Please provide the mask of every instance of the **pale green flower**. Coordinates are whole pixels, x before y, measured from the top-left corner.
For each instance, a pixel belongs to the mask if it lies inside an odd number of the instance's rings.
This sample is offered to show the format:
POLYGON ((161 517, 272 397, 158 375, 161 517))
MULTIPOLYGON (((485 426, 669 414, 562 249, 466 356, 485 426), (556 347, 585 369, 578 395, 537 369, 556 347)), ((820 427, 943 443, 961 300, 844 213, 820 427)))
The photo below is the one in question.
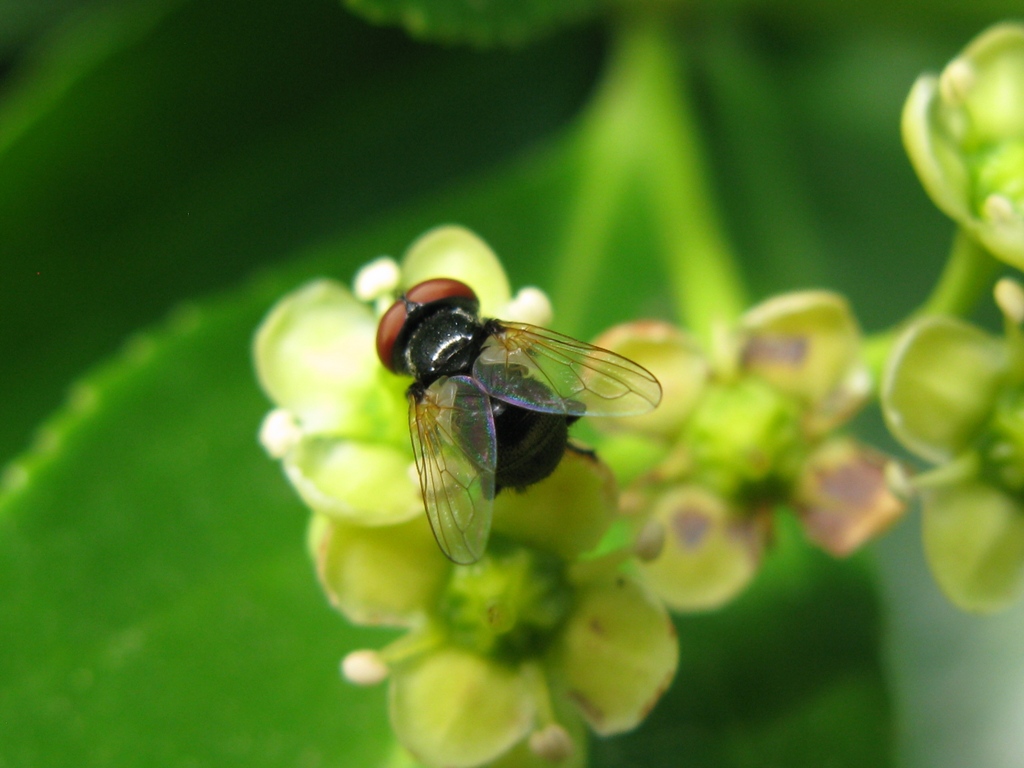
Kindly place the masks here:
POLYGON ((405 392, 409 382, 385 370, 377 358, 375 346, 378 319, 398 290, 432 278, 456 275, 478 293, 483 315, 546 323, 551 309, 537 289, 525 289, 512 298, 504 271, 493 251, 478 237, 462 227, 444 226, 428 231, 410 246, 400 265, 385 257, 368 264, 355 278, 354 294, 341 284, 327 279, 315 280, 282 298, 263 320, 254 340, 254 365, 262 388, 277 407, 268 414, 261 430, 261 441, 271 456, 281 460, 288 479, 311 510, 362 525, 391 525, 423 514, 423 505, 411 450, 405 392))
POLYGON ((665 546, 660 557, 642 566, 646 577, 665 601, 676 610, 708 609, 722 604, 742 590, 756 574, 771 534, 771 514, 782 505, 796 510, 810 539, 835 555, 847 555, 892 523, 904 507, 889 491, 884 477, 885 457, 852 440, 832 436, 862 405, 871 387, 860 353, 861 334, 845 300, 835 293, 808 291, 771 298, 747 312, 734 329, 721 329, 707 353, 687 334, 664 323, 630 323, 607 332, 596 343, 628 356, 654 372, 665 392, 658 412, 607 425, 611 433, 601 451, 614 465, 625 455, 625 473, 636 479, 624 497, 624 509, 640 520, 652 520, 665 530, 665 546), (642 471, 629 457, 638 456, 649 462, 642 471), (625 433, 627 449, 618 447, 625 433))
POLYGON ((1019 268, 1024 268, 1024 25, 1006 22, 988 30, 974 40, 939 75, 923 74, 914 85, 903 109, 902 128, 904 142, 913 165, 933 202, 998 258, 1019 268))
POLYGON ((939 466, 910 480, 910 487, 921 495, 925 552, 937 582, 952 602, 968 611, 989 612, 1004 608, 1018 598, 1024 586, 1024 342, 1019 325, 1024 314, 1024 291, 1006 279, 997 285, 997 301, 1005 315, 1006 335, 1001 339, 961 320, 942 316, 924 317, 910 324, 898 339, 888 362, 881 390, 882 409, 890 430, 911 452, 939 466))
POLYGON ((618 568, 633 555, 628 549, 592 555, 618 516, 618 489, 608 468, 585 450, 569 450, 552 475, 521 493, 504 492, 495 499, 491 544, 477 563, 458 567, 442 555, 427 523, 409 437, 407 380, 390 373, 376 359, 377 320, 401 291, 431 278, 454 277, 470 285, 481 300, 481 315, 542 325, 550 321, 550 304, 538 289, 523 289, 513 298, 497 256, 477 236, 460 227, 442 227, 426 233, 413 244, 400 264, 382 256, 359 271, 352 291, 329 280, 317 280, 280 300, 256 333, 255 357, 260 383, 276 406, 264 421, 260 439, 314 513, 307 540, 320 582, 331 603, 352 623, 407 629, 407 633, 382 651, 358 650, 347 655, 341 668, 348 679, 368 685, 390 677, 389 712, 397 740, 424 765, 452 767, 492 764, 501 768, 533 768, 556 761, 566 768, 581 768, 586 763, 586 727, 602 735, 620 732, 638 724, 670 683, 678 662, 675 630, 663 606, 645 586, 618 568))
POLYGON ((638 581, 617 571, 617 557, 577 562, 578 535, 596 543, 616 515, 616 496, 609 492, 608 469, 588 456, 570 452, 552 476, 520 494, 509 494, 501 514, 533 519, 526 525, 535 542, 527 547, 496 531, 485 557, 470 566, 455 566, 439 554, 424 519, 384 529, 355 526, 321 515, 311 533, 311 546, 323 584, 333 602, 353 621, 372 621, 412 630, 382 651, 354 651, 343 666, 350 681, 370 684, 390 676, 390 716, 399 742, 420 761, 431 766, 476 766, 498 760, 503 767, 537 765, 536 756, 568 756, 565 765, 585 765, 585 744, 580 723, 605 736, 634 728, 646 715, 674 676, 677 662, 676 632, 660 601, 638 581), (550 519, 576 521, 563 529, 541 523, 539 509, 550 519))

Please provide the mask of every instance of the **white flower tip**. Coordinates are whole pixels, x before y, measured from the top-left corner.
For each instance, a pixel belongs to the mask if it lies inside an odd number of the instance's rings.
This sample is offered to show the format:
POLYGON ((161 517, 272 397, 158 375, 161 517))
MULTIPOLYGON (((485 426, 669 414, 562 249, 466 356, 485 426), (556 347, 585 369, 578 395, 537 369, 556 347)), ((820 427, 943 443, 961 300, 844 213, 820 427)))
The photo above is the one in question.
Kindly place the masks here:
POLYGON ((1024 323, 1024 288, 1016 281, 1010 278, 1001 278, 994 287, 994 297, 997 305, 1007 320, 1018 326, 1024 323))
POLYGON ((552 723, 541 729, 533 732, 529 738, 529 748, 532 753, 551 762, 562 762, 571 756, 574 750, 574 745, 571 737, 566 729, 557 723, 552 723))
POLYGON ((976 73, 974 67, 967 59, 957 58, 950 62, 940 75, 939 82, 939 92, 943 101, 950 106, 959 107, 966 102, 974 86, 976 79, 976 73))
POLYGON ((634 552, 639 559, 646 562, 654 561, 661 553, 667 537, 664 525, 656 520, 650 520, 640 530, 634 543, 634 552))
POLYGON ((501 318, 513 321, 542 326, 549 325, 553 317, 553 311, 551 301, 543 291, 535 287, 523 287, 515 296, 502 313, 501 318))
POLYGON ((890 460, 884 466, 884 477, 889 491, 898 499, 903 502, 907 502, 914 496, 915 490, 912 477, 906 467, 898 461, 890 460))
POLYGON ((982 210, 983 215, 986 221, 997 226, 1002 226, 1014 223, 1020 218, 1012 201, 1005 195, 994 193, 984 199, 982 210))
POLYGON ((398 288, 401 277, 401 272, 398 263, 390 257, 382 256, 364 265, 356 274, 353 285, 353 292, 358 299, 365 302, 371 302, 392 293, 398 288))
POLYGON ((378 651, 371 649, 361 649, 349 653, 341 661, 341 672, 343 677, 351 683, 362 686, 370 686, 378 684, 387 678, 389 674, 389 669, 382 656, 378 651))
POLYGON ((862 365, 855 368, 851 373, 845 384, 848 394, 852 397, 858 399, 864 399, 868 397, 872 390, 873 384, 871 373, 867 366, 862 365))
POLYGON ((282 408, 277 408, 268 413, 261 425, 259 433, 259 441, 266 451, 272 458, 281 459, 298 443, 302 436, 301 429, 290 411, 282 408))

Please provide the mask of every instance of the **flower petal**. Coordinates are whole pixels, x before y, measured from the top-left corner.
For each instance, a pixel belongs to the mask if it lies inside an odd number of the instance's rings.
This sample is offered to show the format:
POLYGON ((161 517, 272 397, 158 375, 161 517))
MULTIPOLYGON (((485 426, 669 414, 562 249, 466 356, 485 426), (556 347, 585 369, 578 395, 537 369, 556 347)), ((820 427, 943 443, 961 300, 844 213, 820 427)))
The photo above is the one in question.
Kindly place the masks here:
POLYGON ((390 690, 390 711, 392 724, 399 741, 419 760, 428 765, 459 768, 479 765, 497 758, 526 736, 533 723, 535 710, 526 679, 518 671, 454 647, 445 647, 400 667, 393 672, 390 690))
POLYGON ((375 444, 324 437, 310 437, 302 440, 284 459, 284 468, 289 479, 307 505, 316 511, 363 525, 388 525, 408 520, 425 512, 418 483, 414 481, 412 451, 385 444, 375 444))
POLYGON ((972 73, 968 90, 962 95, 963 103, 969 114, 972 142, 981 145, 1010 137, 1019 137, 1024 123, 1024 26, 1017 23, 1004 23, 993 26, 974 39, 946 68, 969 66, 972 73))
POLYGON ((809 458, 797 486, 794 500, 809 538, 831 554, 845 557, 893 524, 905 511, 905 504, 889 490, 885 475, 888 457, 849 438, 834 438, 819 446, 809 458))
POLYGON ((480 300, 481 313, 485 316, 492 316, 510 302, 511 293, 507 277, 499 260, 490 246, 472 231, 458 225, 444 225, 429 230, 412 243, 402 260, 402 277, 404 286, 408 288, 428 279, 439 278, 454 278, 470 286, 480 300))
POLYGON ((1024 586, 1024 509, 1020 502, 988 485, 976 481, 961 483, 923 491, 923 525, 925 551, 936 579, 951 601, 965 610, 987 613, 1005 608, 1019 596, 1024 586))
POLYGON ((709 377, 709 367, 702 349, 693 338, 670 324, 658 321, 642 321, 618 325, 607 330, 594 341, 596 345, 620 354, 648 369, 659 381, 662 387, 662 399, 657 409, 651 413, 638 416, 594 421, 596 427, 617 431, 633 431, 654 437, 670 439, 678 434, 701 394, 709 377))
POLYGON ((581 587, 575 609, 564 627, 548 658, 551 673, 597 734, 608 735, 632 729, 646 716, 671 682, 677 668, 678 648, 675 629, 667 613, 656 597, 634 580, 625 576, 618 576, 614 580, 581 587))
POLYGON ((861 334, 846 299, 837 293, 822 291, 803 291, 773 297, 751 309, 742 319, 743 342, 741 356, 742 367, 811 407, 816 420, 822 422, 814 431, 822 431, 846 420, 860 405, 868 393, 866 368, 860 357, 861 334))
POLYGON ((953 318, 932 316, 913 322, 897 339, 883 375, 880 397, 884 416, 891 432, 905 447, 924 458, 936 462, 948 460, 967 447, 991 412, 1003 376, 1006 355, 1004 343, 973 326, 953 318))
POLYGON ((939 209, 958 222, 967 222, 973 217, 970 202, 971 185, 970 171, 956 139, 940 119, 943 109, 940 99, 938 78, 933 75, 922 75, 914 84, 903 109, 901 123, 903 142, 909 158, 925 190, 939 209))
POLYGON ((403 393, 405 382, 387 373, 377 360, 375 348, 376 322, 369 308, 355 300, 345 287, 328 280, 317 280, 287 295, 274 306, 257 331, 254 343, 255 364, 261 385, 272 401, 295 414, 304 433, 330 433, 386 439, 405 440, 407 405, 403 393))
POLYGON ((695 486, 676 486, 655 500, 653 519, 661 523, 666 532, 664 549, 658 559, 643 565, 642 569, 650 585, 673 610, 692 611, 711 609, 725 604, 746 587, 756 574, 762 558, 765 536, 762 523, 758 519, 742 520, 731 513, 722 499, 706 490, 695 486))
POLYGON ((314 515, 310 525, 309 546, 322 587, 333 605, 355 624, 409 627, 422 624, 436 600, 450 569, 450 563, 438 550, 425 518, 421 515, 406 523, 380 527, 351 525, 326 515, 314 515))
POLYGON ((518 542, 550 552, 570 561, 595 547, 617 514, 618 497, 615 479, 608 468, 595 457, 568 449, 554 473, 546 479, 520 493, 505 492, 498 496, 494 505, 493 529, 509 536, 518 542))

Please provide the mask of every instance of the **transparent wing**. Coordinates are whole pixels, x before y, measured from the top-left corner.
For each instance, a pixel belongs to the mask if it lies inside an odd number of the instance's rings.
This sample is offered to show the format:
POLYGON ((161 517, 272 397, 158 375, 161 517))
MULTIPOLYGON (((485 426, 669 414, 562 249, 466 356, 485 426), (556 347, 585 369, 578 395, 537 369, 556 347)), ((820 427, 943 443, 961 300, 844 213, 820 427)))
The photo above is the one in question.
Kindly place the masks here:
POLYGON ((473 376, 490 396, 534 410, 574 416, 627 416, 645 413, 657 406, 661 398, 661 386, 655 377, 643 367, 615 353, 536 326, 500 321, 497 332, 488 338, 473 368, 473 376))
POLYGON ((477 561, 483 554, 490 530, 495 489, 496 441, 489 399, 479 386, 466 376, 440 378, 422 393, 410 393, 410 434, 426 512, 437 543, 446 556, 456 563, 465 564, 477 561))

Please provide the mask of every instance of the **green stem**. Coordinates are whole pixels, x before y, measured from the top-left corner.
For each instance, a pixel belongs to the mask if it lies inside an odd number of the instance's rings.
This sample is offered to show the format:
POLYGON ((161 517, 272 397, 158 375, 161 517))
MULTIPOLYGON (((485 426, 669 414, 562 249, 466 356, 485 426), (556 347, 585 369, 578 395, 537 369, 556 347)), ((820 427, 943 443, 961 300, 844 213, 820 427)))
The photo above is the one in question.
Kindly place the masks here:
POLYGON ((914 316, 941 314, 964 316, 972 310, 980 297, 990 290, 992 282, 1000 267, 1000 263, 981 245, 973 237, 958 229, 945 266, 931 294, 914 316))
POLYGON ((644 112, 635 119, 641 129, 644 154, 644 178, 663 243, 663 254, 683 323, 707 341, 714 326, 734 321, 747 305, 746 292, 718 216, 704 160, 706 153, 700 141, 690 99, 690 90, 666 27, 660 24, 646 23, 627 30, 622 44, 624 56, 630 56, 644 91, 644 112))
POLYGON ((711 24, 702 36, 701 58, 708 88, 715 97, 719 142, 728 148, 727 167, 731 172, 733 197, 742 212, 747 234, 741 250, 750 263, 757 263, 757 295, 763 295, 783 289, 792 291, 794 275, 804 286, 824 283, 826 270, 819 256, 825 252, 805 188, 797 179, 799 148, 795 146, 790 114, 778 80, 770 73, 759 46, 753 44, 748 24, 732 15, 725 15, 711 24), (771 200, 772 205, 764 205, 763 200, 771 200))
POLYGON ((635 164, 631 127, 635 96, 630 77, 619 57, 614 55, 596 96, 582 124, 579 145, 580 182, 568 222, 554 283, 557 309, 560 327, 572 329, 581 328, 596 281, 608 251, 606 247, 615 224, 617 210, 629 187, 635 164))
POLYGON ((581 182, 567 228, 555 288, 560 324, 570 328, 579 326, 625 197, 639 187, 648 197, 671 287, 682 321, 698 334, 708 336, 713 325, 736 318, 747 304, 739 273, 727 246, 706 180, 706 169, 687 97, 687 87, 676 61, 670 28, 660 18, 625 23, 614 41, 610 64, 583 125, 580 143, 581 182))
POLYGON ((878 381, 893 343, 905 325, 917 318, 932 315, 952 315, 962 317, 970 313, 979 299, 990 289, 1001 265, 984 247, 962 229, 958 229, 945 265, 931 293, 922 305, 904 320, 894 327, 873 335, 865 343, 865 352, 874 380, 878 381))

